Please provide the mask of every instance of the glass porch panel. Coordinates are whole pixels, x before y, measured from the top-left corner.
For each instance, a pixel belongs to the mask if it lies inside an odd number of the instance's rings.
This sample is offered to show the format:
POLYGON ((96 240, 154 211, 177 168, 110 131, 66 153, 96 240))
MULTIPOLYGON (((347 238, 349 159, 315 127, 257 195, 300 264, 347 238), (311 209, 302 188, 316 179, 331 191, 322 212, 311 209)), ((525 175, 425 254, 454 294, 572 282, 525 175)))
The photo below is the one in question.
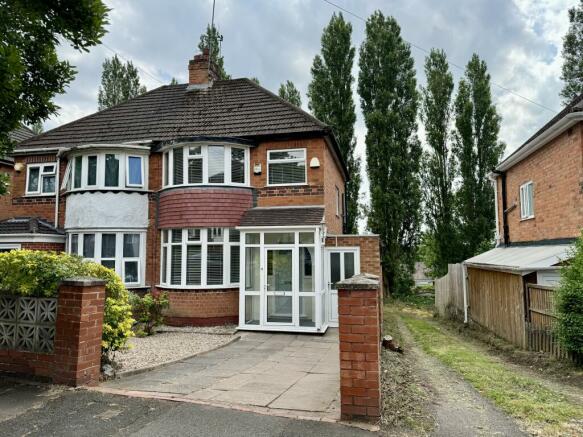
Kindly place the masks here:
POLYGON ((299 292, 315 292, 314 271, 314 267, 313 263, 314 259, 314 253, 315 249, 312 247, 299 247, 299 267, 298 271, 299 275, 299 292))
POLYGON ((355 275, 355 256, 354 252, 345 252, 344 255, 344 278, 342 279, 348 279, 355 275))
POLYGON ((305 297, 299 297, 299 322, 300 326, 309 327, 315 327, 316 323, 315 297, 311 296, 305 297))
POLYGON ((260 291, 260 247, 245 247, 245 291, 260 291))
POLYGON ((341 281, 341 254, 338 252, 330 252, 330 280, 332 289, 336 289, 335 283, 341 281))
POLYGON ((292 292, 293 251, 290 248, 285 250, 267 250, 267 291, 272 292, 276 291, 283 292, 292 292))
POLYGON ((271 296, 267 295, 267 323, 285 323, 292 324, 292 296, 277 296, 273 295, 271 296))
POLYGON ((260 325, 260 295, 246 295, 245 298, 245 324, 250 325, 260 325))
POLYGON ((293 244, 295 239, 295 234, 292 232, 281 232, 277 233, 265 233, 264 238, 265 244, 293 244))

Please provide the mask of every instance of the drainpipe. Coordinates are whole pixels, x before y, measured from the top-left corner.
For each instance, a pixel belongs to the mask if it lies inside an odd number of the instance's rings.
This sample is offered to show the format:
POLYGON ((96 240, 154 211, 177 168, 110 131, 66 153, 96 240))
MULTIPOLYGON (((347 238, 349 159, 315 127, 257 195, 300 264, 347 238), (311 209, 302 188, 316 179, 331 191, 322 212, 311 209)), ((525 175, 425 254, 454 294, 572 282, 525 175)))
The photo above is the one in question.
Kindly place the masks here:
POLYGON ((468 306, 469 308, 468 301, 467 280, 467 266, 465 262, 466 261, 462 262, 462 279, 463 283, 462 284, 463 292, 464 314, 464 324, 468 324, 468 306))
POLYGON ((506 172, 494 170, 493 172, 501 177, 502 199, 502 225, 503 242, 505 246, 509 246, 510 242, 509 230, 507 216, 507 189, 506 172))
POLYGON ((59 219, 59 211, 60 189, 60 161, 61 157, 62 149, 57 151, 56 157, 57 159, 56 165, 55 182, 55 190, 56 195, 55 208, 55 223, 54 221, 55 229, 59 227, 58 223, 59 219))

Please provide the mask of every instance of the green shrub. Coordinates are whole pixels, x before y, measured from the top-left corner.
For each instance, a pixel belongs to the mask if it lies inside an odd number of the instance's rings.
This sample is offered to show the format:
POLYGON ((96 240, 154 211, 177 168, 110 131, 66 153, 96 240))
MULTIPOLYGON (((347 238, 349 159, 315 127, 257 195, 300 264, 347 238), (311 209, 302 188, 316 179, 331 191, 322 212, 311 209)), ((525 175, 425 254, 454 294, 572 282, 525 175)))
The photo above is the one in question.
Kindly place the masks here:
POLYGON ((133 314, 137 321, 141 324, 146 335, 153 335, 155 327, 160 326, 163 322, 163 310, 169 307, 169 303, 168 294, 165 292, 155 294, 147 293, 143 298, 134 293, 130 293, 130 301, 133 314))
POLYGON ((79 257, 63 253, 23 250, 15 250, 0 254, 0 294, 9 294, 23 296, 52 297, 57 295, 59 284, 61 280, 72 277, 86 276, 105 280, 106 299, 105 301, 102 343, 102 352, 105 357, 125 346, 128 339, 132 334, 131 328, 133 324, 131 309, 128 298, 128 292, 119 276, 112 270, 95 263, 84 261, 79 257))
POLYGON ((557 293, 557 308, 558 322, 557 331, 562 343, 566 349, 575 354, 581 356, 583 353, 583 235, 577 239, 571 261, 561 269, 561 281, 557 293))

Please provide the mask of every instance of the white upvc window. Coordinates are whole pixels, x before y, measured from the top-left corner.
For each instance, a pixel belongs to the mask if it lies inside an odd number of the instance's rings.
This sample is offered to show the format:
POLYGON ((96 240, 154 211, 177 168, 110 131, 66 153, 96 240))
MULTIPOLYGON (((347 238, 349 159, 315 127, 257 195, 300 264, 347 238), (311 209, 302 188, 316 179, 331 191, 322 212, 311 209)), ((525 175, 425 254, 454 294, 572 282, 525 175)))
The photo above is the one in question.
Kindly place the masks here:
POLYGON ((232 286, 239 283, 239 232, 234 229, 224 228, 188 228, 184 229, 162 230, 161 285, 176 288, 222 288, 232 286))
POLYGON ((163 155, 163 187, 199 185, 224 185, 249 186, 249 151, 248 147, 226 144, 209 144, 187 143, 165 151, 163 155))
POLYGON ((120 232, 105 230, 96 232, 75 232, 69 234, 67 247, 68 253, 78 255, 87 260, 93 261, 113 270, 120 276, 125 284, 129 286, 138 286, 143 285, 143 280, 145 261, 145 232, 141 231, 132 232, 128 231, 120 232))
POLYGON ((520 186, 520 205, 521 219, 527 219, 534 218, 534 186, 532 181, 530 181, 520 186))
POLYGON ((26 195, 54 195, 56 191, 56 173, 57 163, 45 163, 43 164, 31 164, 27 165, 26 195))
POLYGON ((280 150, 269 150, 267 160, 267 178, 269 186, 290 185, 305 185, 307 181, 306 149, 282 149, 280 150))
POLYGON ((63 179, 62 188, 69 190, 104 189, 124 189, 128 188, 141 190, 147 188, 147 155, 137 153, 112 151, 90 152, 84 154, 71 156, 63 179))

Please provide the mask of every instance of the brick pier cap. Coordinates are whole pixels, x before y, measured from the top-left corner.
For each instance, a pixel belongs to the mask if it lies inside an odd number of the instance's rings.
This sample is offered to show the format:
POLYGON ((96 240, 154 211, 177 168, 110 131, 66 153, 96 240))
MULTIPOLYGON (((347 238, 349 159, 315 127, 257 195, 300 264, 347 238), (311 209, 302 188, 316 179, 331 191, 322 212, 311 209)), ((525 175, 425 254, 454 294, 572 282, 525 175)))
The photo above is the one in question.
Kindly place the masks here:
POLYGON ((340 281, 335 284, 337 289, 350 290, 378 290, 380 286, 379 277, 375 275, 367 273, 360 273, 362 274, 355 275, 350 278, 340 281))

